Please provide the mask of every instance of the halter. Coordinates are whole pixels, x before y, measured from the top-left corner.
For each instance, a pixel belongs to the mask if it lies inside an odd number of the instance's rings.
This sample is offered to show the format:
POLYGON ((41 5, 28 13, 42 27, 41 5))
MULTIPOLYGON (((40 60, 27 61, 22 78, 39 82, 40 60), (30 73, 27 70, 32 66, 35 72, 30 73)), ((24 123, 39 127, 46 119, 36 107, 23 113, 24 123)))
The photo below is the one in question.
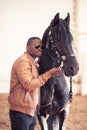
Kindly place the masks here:
MULTIPOLYGON (((46 49, 48 49, 50 41, 51 43, 54 43, 52 35, 51 35, 51 29, 49 30, 49 33, 48 33, 48 39, 47 39, 46 49)), ((61 59, 60 57, 62 56, 59 54, 59 52, 57 51, 56 46, 55 44, 53 44, 52 49, 55 49, 55 54, 57 55, 57 58, 60 58, 61 59)), ((48 53, 49 53, 49 50, 48 53)), ((51 27, 50 27, 51 28, 51 27)))

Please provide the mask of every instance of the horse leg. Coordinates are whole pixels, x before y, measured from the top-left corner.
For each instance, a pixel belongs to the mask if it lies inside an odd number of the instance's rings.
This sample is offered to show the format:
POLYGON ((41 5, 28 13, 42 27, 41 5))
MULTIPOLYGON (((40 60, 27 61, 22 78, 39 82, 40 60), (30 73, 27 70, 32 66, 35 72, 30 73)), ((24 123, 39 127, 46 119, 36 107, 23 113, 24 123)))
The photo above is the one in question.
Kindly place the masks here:
POLYGON ((66 121, 65 117, 66 119, 65 114, 66 116, 66 111, 64 110, 62 111, 58 114, 54 114, 49 117, 48 122, 48 130, 66 130, 66 124, 65 119, 66 121))
POLYGON ((48 130, 48 126, 47 121, 49 115, 46 115, 45 117, 39 114, 37 115, 38 119, 41 129, 42 130, 48 130))
POLYGON ((67 118, 68 120, 69 113, 69 109, 70 105, 67 105, 65 109, 59 113, 59 130, 66 130, 67 118))
POLYGON ((48 126, 48 130, 66 130, 66 126, 67 120, 69 113, 69 109, 70 105, 67 105, 64 110, 63 110, 59 113, 58 114, 54 114, 50 115, 47 121, 48 126))
POLYGON ((59 130, 59 121, 57 115, 58 114, 51 114, 53 115, 49 115, 51 116, 49 117, 47 122, 48 124, 48 130, 59 130))

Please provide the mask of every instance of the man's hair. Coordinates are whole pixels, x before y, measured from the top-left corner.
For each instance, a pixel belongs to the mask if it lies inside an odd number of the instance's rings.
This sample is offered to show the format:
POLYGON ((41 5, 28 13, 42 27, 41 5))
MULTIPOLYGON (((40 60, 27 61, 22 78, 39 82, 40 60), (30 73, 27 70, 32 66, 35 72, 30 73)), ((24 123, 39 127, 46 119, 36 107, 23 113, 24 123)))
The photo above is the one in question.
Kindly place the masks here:
POLYGON ((30 45, 31 44, 33 40, 37 39, 42 40, 38 37, 32 37, 28 39, 27 44, 28 45, 30 45))

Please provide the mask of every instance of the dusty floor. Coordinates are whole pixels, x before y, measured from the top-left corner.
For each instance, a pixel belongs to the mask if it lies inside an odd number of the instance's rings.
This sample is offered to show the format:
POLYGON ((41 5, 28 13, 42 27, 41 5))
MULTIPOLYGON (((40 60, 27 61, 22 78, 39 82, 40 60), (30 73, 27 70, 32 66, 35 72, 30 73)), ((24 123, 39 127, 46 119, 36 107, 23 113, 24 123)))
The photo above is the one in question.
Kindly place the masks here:
MULTIPOLYGON (((73 99, 72 104, 70 108, 70 113, 67 125, 67 130, 87 130, 87 96, 83 96, 77 95, 79 96, 73 96, 73 99)), ((11 130, 10 128, 10 124, 8 114, 8 107, 7 96, 9 95, 5 94, 0 94, 0 130, 11 130)), ((36 128, 35 130, 40 130, 40 128, 38 124, 37 123, 36 128)))

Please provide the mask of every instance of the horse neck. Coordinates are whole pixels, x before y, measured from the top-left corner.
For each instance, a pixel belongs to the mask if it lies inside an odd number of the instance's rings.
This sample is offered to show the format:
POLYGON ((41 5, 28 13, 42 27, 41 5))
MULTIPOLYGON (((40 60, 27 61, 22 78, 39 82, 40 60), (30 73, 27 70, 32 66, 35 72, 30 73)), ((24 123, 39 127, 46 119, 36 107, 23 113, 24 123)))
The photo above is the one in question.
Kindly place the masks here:
POLYGON ((46 50, 44 51, 43 52, 41 58, 40 64, 41 72, 43 73, 47 71, 52 68, 57 66, 56 63, 57 62, 53 60, 50 53, 49 55, 47 52, 47 50, 46 50))

